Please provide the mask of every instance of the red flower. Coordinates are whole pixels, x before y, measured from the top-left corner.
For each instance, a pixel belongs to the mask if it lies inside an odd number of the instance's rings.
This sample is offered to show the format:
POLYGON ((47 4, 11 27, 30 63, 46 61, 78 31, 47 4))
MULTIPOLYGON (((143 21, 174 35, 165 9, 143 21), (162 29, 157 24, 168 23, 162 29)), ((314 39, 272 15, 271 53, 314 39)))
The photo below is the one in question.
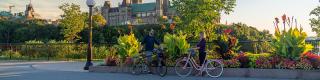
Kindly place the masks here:
POLYGON ((170 29, 173 30, 174 30, 174 29, 176 25, 177 24, 174 23, 170 24, 170 29))
POLYGON ((283 23, 287 22, 286 21, 286 17, 287 18, 285 14, 282 16, 283 23))
POLYGON ((225 32, 223 33, 228 34, 232 32, 232 29, 227 29, 223 31, 225 32))
POLYGON ((277 18, 275 18, 276 22, 277 25, 279 23, 279 19, 277 18))

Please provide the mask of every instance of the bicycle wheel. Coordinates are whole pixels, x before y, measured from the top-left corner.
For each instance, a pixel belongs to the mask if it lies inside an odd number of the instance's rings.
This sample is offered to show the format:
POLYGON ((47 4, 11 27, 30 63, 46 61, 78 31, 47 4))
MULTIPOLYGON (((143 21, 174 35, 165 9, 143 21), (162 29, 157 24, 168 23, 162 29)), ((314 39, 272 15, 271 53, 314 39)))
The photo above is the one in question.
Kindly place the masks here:
POLYGON ((159 60, 158 63, 157 69, 158 73, 161 77, 164 77, 167 73, 167 68, 165 62, 163 60, 159 60))
POLYGON ((205 69, 206 69, 207 74, 211 77, 220 77, 222 75, 223 71, 223 65, 220 61, 216 60, 211 60, 207 61, 205 69))
POLYGON ((139 63, 140 64, 133 65, 131 70, 132 74, 137 75, 141 74, 142 72, 142 70, 143 66, 139 63))
POLYGON ((188 59, 184 59, 177 61, 175 67, 175 71, 177 75, 181 77, 185 77, 191 74, 193 68, 189 61, 186 60, 188 59))

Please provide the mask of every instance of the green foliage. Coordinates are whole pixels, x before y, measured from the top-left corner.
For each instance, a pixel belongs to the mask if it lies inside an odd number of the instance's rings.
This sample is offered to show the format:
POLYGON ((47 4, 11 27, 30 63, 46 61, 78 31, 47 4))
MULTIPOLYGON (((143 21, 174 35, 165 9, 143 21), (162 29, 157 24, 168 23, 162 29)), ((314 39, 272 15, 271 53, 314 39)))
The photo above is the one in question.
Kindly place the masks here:
POLYGON ((310 23, 312 30, 316 32, 318 37, 320 36, 320 6, 316 6, 318 7, 314 9, 310 12, 310 16, 313 16, 314 17, 310 19, 310 23))
POLYGON ((118 38, 118 44, 116 46, 119 57, 122 59, 123 62, 127 57, 132 57, 137 55, 139 52, 141 47, 141 43, 138 41, 134 35, 135 34, 131 34, 129 35, 125 35, 118 38))
POLYGON ((64 4, 60 6, 59 5, 59 10, 60 9, 65 13, 61 16, 63 16, 63 19, 62 19, 60 24, 63 29, 63 31, 62 31, 66 40, 71 41, 75 41, 81 38, 78 34, 80 32, 85 28, 85 17, 86 17, 84 13, 82 13, 80 9, 80 5, 72 4, 71 5, 66 3, 67 4, 64 4))
POLYGON ((194 39, 198 38, 199 35, 195 34, 194 36, 192 33, 198 33, 202 31, 204 31, 207 35, 209 37, 213 37, 215 36, 213 32, 215 24, 219 23, 220 19, 220 16, 222 12, 228 14, 233 11, 232 9, 234 8, 236 0, 172 0, 173 7, 176 9, 181 19, 182 23, 180 29, 187 33, 188 37, 190 37, 194 39))
POLYGON ((22 57, 22 55, 17 51, 9 50, 5 50, 7 51, 2 51, 0 52, 0 56, 5 57, 18 58, 22 57))
POLYGON ((116 53, 117 53, 117 49, 114 47, 110 47, 107 51, 105 62, 106 65, 111 66, 116 66, 117 64, 118 57, 116 53))
POLYGON ((186 41, 186 35, 185 35, 180 32, 178 35, 174 34, 168 34, 168 33, 164 35, 164 42, 165 46, 167 49, 167 54, 168 54, 170 59, 173 60, 174 60, 180 57, 184 54, 187 53, 188 49, 190 48, 190 44, 186 41))
POLYGON ((93 18, 92 16, 94 23, 94 25, 99 27, 104 26, 105 26, 107 21, 106 20, 102 15, 101 13, 96 13, 98 14, 93 15, 93 18))
POLYGON ((253 41, 249 43, 243 42, 238 44, 241 46, 239 50, 246 52, 252 52, 257 54, 258 53, 273 52, 273 48, 268 41, 270 41, 272 37, 272 34, 269 34, 269 31, 266 30, 260 31, 254 27, 246 25, 247 24, 239 23, 235 23, 237 24, 227 25, 218 25, 216 32, 217 33, 221 34, 223 32, 221 31, 227 29, 231 29, 234 31, 229 34, 235 37, 240 41, 253 41))
POLYGON ((295 28, 290 28, 289 31, 283 31, 283 33, 280 33, 279 30, 276 30, 274 37, 274 39, 272 41, 272 45, 275 49, 276 50, 275 52, 276 54, 281 56, 287 58, 295 60, 298 60, 300 56, 300 54, 304 53, 313 49, 313 46, 311 44, 307 44, 305 41, 306 37, 307 39, 307 34, 305 32, 304 33, 302 27, 301 29, 295 28))
POLYGON ((108 47, 104 46, 101 46, 97 47, 93 47, 93 57, 96 59, 105 59, 105 58, 109 51, 108 52, 108 47))
POLYGON ((299 60, 301 61, 297 62, 296 67, 299 69, 307 70, 311 70, 313 67, 312 63, 307 59, 301 59, 299 60))
POLYGON ((52 40, 48 42, 48 51, 47 51, 50 55, 52 57, 59 59, 82 59, 86 57, 87 48, 87 44, 74 44, 70 42, 65 40, 61 41, 56 41, 52 40))
POLYGON ((33 57, 38 58, 42 56, 47 56, 48 54, 46 52, 45 46, 46 47, 42 41, 32 40, 24 42, 27 44, 22 47, 23 56, 29 56, 33 57))
POLYGON ((234 37, 230 36, 232 35, 227 34, 223 33, 225 34, 220 34, 217 39, 218 40, 213 41, 215 42, 215 47, 216 45, 215 51, 220 54, 220 56, 224 59, 232 59, 230 58, 234 57, 234 51, 238 50, 241 47, 239 46, 238 45, 238 39, 234 37))
MULTIPOLYGON (((249 66, 253 68, 256 67, 256 61, 260 58, 269 58, 271 56, 270 53, 265 53, 255 54, 247 52, 245 55, 246 56, 249 58, 250 62, 249 61, 249 66)), ((257 67, 262 67, 260 66, 259 66, 257 67)))
POLYGON ((224 60, 223 63, 225 68, 239 68, 240 66, 240 62, 239 61, 235 59, 230 59, 232 60, 224 60))

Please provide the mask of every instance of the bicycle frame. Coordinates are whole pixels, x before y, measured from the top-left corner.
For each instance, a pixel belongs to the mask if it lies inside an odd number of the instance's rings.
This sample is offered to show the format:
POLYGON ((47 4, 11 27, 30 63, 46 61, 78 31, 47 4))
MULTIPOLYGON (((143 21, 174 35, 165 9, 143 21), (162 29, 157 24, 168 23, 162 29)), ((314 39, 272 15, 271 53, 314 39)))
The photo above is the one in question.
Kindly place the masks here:
MULTIPOLYGON (((186 59, 187 62, 184 66, 185 69, 187 67, 187 63, 191 63, 192 67, 199 71, 200 70, 202 70, 203 72, 204 68, 203 69, 204 65, 206 62, 203 63, 202 66, 199 66, 196 62, 193 57, 192 58, 190 53, 189 52, 188 57, 184 57, 183 59, 186 59)), ((206 59, 205 58, 205 60, 206 60, 206 59)))

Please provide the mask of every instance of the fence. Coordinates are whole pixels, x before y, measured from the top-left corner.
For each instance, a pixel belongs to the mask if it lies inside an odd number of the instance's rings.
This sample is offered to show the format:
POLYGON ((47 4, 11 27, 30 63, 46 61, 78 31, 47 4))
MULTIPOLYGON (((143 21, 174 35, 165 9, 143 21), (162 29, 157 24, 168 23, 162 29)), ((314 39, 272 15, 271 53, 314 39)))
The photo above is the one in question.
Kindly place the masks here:
MULTIPOLYGON (((19 60, 64 60, 81 59, 85 59, 86 57, 87 48, 87 44, 83 44, 67 43, 47 44, 25 44, 17 43, 13 43, 11 44, 0 44, 0 59, 19 60)), ((93 47, 93 53, 94 51, 93 57, 96 59, 101 59, 105 57, 105 52, 112 44, 107 43, 105 44, 94 44, 93 47)))
MULTIPOLYGON (((11 60, 66 60, 81 59, 85 59, 86 57, 87 48, 87 44, 71 43, 66 43, 46 44, 30 44, 12 43, 8 44, 4 43, 0 43, 0 59, 11 60)), ((241 46, 239 50, 240 51, 250 52, 255 53, 271 53, 273 49, 269 43, 271 41, 239 41, 239 46, 241 46)), ((102 44, 93 44, 93 58, 96 59, 103 59, 105 56, 106 51, 107 51, 110 46, 115 45, 115 43, 104 43, 102 44)), ((320 46, 319 44, 320 40, 307 40, 306 42, 313 45, 314 47, 315 48, 311 51, 318 54, 320 46)), ((211 48, 214 43, 210 42, 207 43, 208 48, 211 48)), ((198 42, 191 42, 190 44, 193 46, 198 42)))

